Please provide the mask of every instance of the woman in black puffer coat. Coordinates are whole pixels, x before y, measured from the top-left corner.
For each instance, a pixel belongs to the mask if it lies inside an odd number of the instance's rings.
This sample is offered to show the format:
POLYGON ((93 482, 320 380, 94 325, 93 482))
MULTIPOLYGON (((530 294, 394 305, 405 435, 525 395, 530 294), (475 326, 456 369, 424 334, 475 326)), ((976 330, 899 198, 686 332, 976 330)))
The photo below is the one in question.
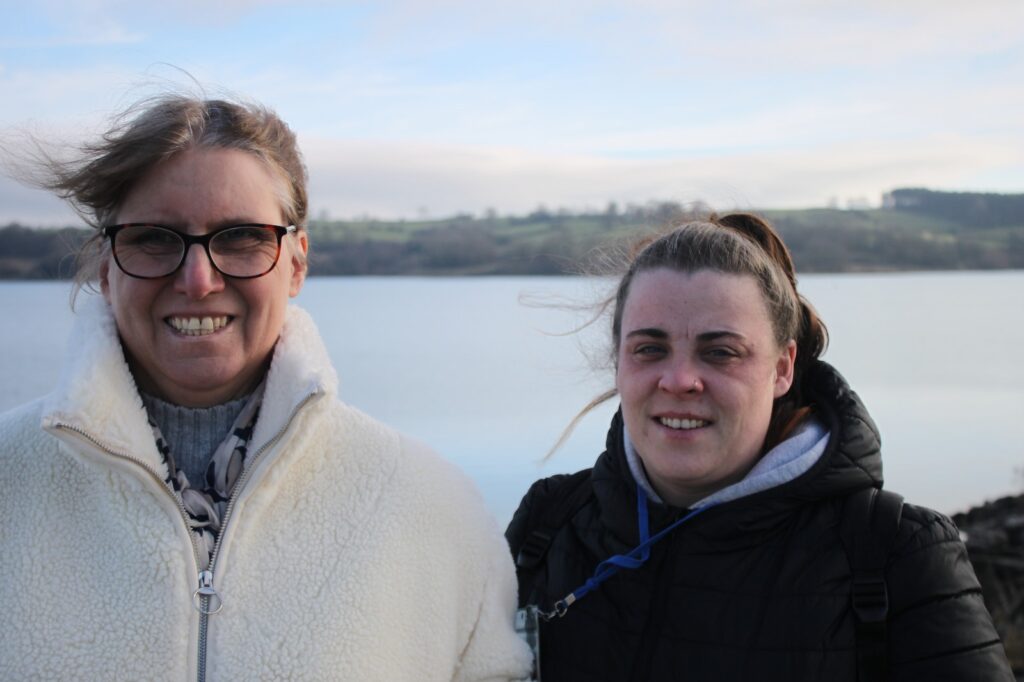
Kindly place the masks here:
POLYGON ((826 344, 825 328, 796 290, 790 255, 770 225, 755 216, 736 214, 683 226, 644 246, 621 281, 614 305, 613 338, 620 409, 611 423, 605 450, 589 472, 540 480, 529 489, 506 534, 515 555, 520 555, 521 605, 532 604, 551 617, 540 625, 541 676, 546 682, 656 680, 853 681, 881 673, 891 680, 1014 680, 964 547, 952 522, 936 512, 906 503, 876 559, 885 567, 871 586, 884 585, 888 597, 883 626, 860 626, 852 604, 853 544, 871 525, 850 503, 859 491, 882 488, 882 468, 878 432, 864 407, 836 370, 818 359, 826 344))

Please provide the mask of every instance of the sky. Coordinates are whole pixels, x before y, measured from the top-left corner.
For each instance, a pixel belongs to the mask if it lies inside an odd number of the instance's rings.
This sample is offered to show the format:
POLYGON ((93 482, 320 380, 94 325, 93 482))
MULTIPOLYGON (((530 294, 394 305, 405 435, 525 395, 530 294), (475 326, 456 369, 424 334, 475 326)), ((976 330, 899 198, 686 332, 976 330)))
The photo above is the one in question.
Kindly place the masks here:
MULTIPOLYGON (((111 116, 140 98, 173 87, 255 99, 275 109, 296 131, 309 168, 311 216, 322 218, 432 218, 464 213, 524 214, 536 209, 603 210, 610 202, 644 204, 654 201, 703 202, 718 210, 878 205, 884 192, 901 186, 964 191, 1024 192, 1024 6, 1022 0, 881 0, 701 0, 544 0, 403 0, 372 2, 246 0, 155 2, 144 0, 0 1, 0 143, 16 151, 30 134, 64 154, 102 133, 111 116)), ((56 198, 0 176, 0 224, 75 225, 75 215, 56 198)))

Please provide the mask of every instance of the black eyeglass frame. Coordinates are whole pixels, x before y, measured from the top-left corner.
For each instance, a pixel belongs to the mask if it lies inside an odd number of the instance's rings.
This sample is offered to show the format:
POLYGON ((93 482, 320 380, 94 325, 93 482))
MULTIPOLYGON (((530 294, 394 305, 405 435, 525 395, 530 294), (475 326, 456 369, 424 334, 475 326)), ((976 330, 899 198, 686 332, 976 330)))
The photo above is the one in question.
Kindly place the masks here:
POLYGON ((191 235, 156 223, 126 223, 104 226, 100 230, 103 235, 109 238, 114 259, 120 270, 130 277, 141 279, 160 279, 171 276, 178 272, 184 263, 192 246, 201 244, 212 267, 223 276, 235 279, 253 279, 264 276, 275 268, 280 259, 282 240, 288 234, 295 234, 299 229, 294 225, 283 226, 270 224, 244 223, 231 225, 200 235, 191 235), (169 273, 157 276, 143 276, 132 273, 125 269, 118 258, 115 238, 118 232, 131 227, 148 227, 162 229, 177 235, 184 244, 180 261, 169 273), (241 276, 225 273, 217 264, 210 251, 209 242, 220 233, 237 228, 260 228, 273 230, 277 238, 277 250, 272 264, 264 271, 258 274, 241 276))

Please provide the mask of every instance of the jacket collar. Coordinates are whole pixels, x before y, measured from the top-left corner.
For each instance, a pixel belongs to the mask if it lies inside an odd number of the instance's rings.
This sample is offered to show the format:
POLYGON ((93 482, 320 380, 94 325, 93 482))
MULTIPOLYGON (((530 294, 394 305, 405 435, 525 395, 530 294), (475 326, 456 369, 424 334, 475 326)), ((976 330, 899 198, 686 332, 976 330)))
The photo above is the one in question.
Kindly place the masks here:
MULTIPOLYGON (((44 400, 42 426, 52 432, 70 428, 107 450, 136 459, 166 478, 165 463, 157 450, 138 389, 125 359, 110 306, 99 296, 87 296, 80 300, 57 388, 44 400)), ((252 441, 254 447, 260 447, 282 430, 295 410, 311 395, 337 392, 337 378, 314 323, 305 311, 292 304, 289 309, 268 373, 263 403, 252 441)))
MULTIPOLYGON (((877 429, 859 398, 836 370, 826 363, 819 361, 810 367, 804 379, 805 393, 814 406, 814 413, 831 435, 825 451, 808 470, 784 484, 717 505, 692 521, 694 529, 700 528, 722 539, 727 535, 769 526, 801 504, 818 499, 844 496, 860 488, 882 486, 880 443, 877 429)), ((622 544, 633 547, 637 541, 636 516, 636 487, 626 459, 621 413, 616 413, 608 433, 605 450, 595 466, 592 480, 603 523, 622 544)), ((681 510, 663 505, 651 504, 649 508, 652 532, 677 518, 681 510)))
POLYGON ((259 449, 275 437, 280 430, 286 427, 294 412, 310 397, 337 394, 338 380, 327 351, 314 322, 307 312, 292 304, 288 310, 284 327, 275 348, 274 355, 268 372, 263 402, 252 440, 253 446, 259 449))

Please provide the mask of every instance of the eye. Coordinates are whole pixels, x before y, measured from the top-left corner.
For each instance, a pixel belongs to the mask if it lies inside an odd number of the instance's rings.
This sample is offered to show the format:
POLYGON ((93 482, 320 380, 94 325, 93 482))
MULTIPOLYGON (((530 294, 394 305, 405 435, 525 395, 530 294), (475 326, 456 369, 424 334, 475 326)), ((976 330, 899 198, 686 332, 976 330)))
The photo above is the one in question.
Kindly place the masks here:
POLYGON ((261 241, 271 240, 274 236, 271 230, 260 226, 238 226, 224 231, 219 235, 221 239, 242 241, 246 240, 261 241))
POLYGON ((742 353, 737 349, 727 346, 713 346, 703 350, 701 354, 711 362, 727 362, 741 357, 742 353))
POLYGON ((148 251, 175 250, 179 249, 181 245, 181 238, 174 232, 158 226, 140 225, 134 225, 125 228, 117 234, 117 246, 124 249, 142 249, 148 251))
POLYGON ((273 231, 261 226, 251 225, 253 226, 239 226, 226 229, 216 234, 211 243, 217 250, 228 251, 243 251, 262 248, 268 245, 276 246, 276 236, 273 231))
POLYGON ((656 359, 662 357, 667 353, 667 349, 662 345, 651 343, 642 343, 637 345, 631 350, 631 354, 639 359, 656 359))

